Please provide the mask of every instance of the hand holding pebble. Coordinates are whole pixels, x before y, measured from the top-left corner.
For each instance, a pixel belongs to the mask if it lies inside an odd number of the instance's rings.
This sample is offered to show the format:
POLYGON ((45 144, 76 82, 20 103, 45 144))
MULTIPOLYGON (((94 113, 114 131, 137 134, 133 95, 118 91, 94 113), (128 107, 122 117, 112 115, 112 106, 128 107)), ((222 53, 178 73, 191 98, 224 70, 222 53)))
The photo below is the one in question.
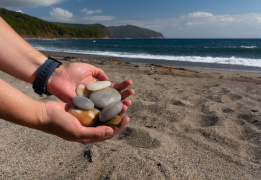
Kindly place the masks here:
POLYGON ((121 117, 116 115, 122 111, 123 105, 120 100, 122 99, 121 95, 118 91, 113 88, 109 87, 112 83, 109 81, 99 81, 90 83, 86 86, 81 84, 77 87, 76 92, 77 96, 73 99, 74 107, 69 108, 68 112, 74 116, 80 121, 83 126, 92 127, 102 125, 106 125, 112 127, 117 126, 121 121, 121 117))

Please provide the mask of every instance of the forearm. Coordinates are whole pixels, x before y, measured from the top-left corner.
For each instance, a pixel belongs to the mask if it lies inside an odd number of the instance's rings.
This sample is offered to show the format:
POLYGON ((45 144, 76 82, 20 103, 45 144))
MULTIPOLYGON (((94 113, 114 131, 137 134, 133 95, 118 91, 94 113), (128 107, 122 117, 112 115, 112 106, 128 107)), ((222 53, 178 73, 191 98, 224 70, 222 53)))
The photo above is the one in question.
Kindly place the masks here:
POLYGON ((13 76, 29 83, 33 83, 38 69, 45 61, 48 58, 33 47, 17 34, 0 16, 0 70, 5 72, 13 76))
POLYGON ((44 117, 43 106, 44 106, 42 102, 39 102, 27 96, 7 83, 1 79, 0 80, 0 118, 3 119, 7 120, 14 123, 29 127, 38 129, 41 123, 42 118, 44 117))

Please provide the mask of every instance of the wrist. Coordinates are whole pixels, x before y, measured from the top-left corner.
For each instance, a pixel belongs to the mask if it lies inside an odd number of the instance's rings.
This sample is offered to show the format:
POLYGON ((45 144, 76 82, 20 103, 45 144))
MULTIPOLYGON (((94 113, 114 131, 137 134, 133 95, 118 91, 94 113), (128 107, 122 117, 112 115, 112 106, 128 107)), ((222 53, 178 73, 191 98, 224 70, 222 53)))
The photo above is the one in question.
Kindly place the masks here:
POLYGON ((62 72, 65 67, 64 65, 59 65, 61 66, 57 67, 48 80, 47 85, 47 91, 50 93, 55 95, 55 89, 60 85, 55 83, 57 83, 56 81, 57 77, 61 77, 62 72))
POLYGON ((47 91, 47 87, 49 79, 57 68, 62 64, 62 63, 54 59, 50 58, 48 58, 40 67, 37 72, 33 83, 33 88, 35 92, 36 93, 40 95, 44 94, 48 95, 52 95, 47 91))

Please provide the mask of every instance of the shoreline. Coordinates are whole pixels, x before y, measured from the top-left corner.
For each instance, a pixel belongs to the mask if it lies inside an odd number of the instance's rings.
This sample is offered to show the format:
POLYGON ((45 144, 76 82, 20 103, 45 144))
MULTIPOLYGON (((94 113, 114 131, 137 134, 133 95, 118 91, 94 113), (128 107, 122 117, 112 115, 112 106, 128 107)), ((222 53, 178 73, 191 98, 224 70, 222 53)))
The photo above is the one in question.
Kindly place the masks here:
POLYGON ((182 67, 187 68, 200 69, 217 70, 245 72, 261 73, 261 67, 243 66, 239 65, 221 64, 206 63, 194 62, 177 61, 167 60, 163 60, 143 59, 128 58, 109 56, 96 55, 88 54, 68 53, 66 52, 60 52, 40 51, 44 54, 51 56, 58 56, 56 55, 63 56, 67 56, 85 58, 90 58, 109 59, 113 59, 124 62, 138 63, 153 64, 167 66, 182 67))

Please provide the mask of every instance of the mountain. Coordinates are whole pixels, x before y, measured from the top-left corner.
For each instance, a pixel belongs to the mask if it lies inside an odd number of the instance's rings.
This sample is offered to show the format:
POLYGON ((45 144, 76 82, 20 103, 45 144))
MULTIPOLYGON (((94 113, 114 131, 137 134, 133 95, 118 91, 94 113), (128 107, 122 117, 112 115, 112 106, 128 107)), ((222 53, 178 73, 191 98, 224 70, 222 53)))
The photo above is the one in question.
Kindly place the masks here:
POLYGON ((160 33, 150 30, 143 28, 138 27, 133 25, 128 25, 124 26, 115 26, 107 27, 112 34, 114 34, 114 37, 117 38, 164 38, 164 36, 160 33))
POLYGON ((55 24, 63 27, 72 28, 80 29, 85 30, 90 30, 102 32, 104 33, 106 37, 108 37, 113 38, 114 36, 108 29, 106 26, 99 24, 79 24, 63 23, 53 23, 55 24))
POLYGON ((0 9, 0 16, 19 34, 23 37, 28 38, 101 38, 106 37, 106 33, 102 32, 104 31, 95 30, 95 28, 85 29, 75 28, 71 27, 61 26, 57 24, 45 21, 38 18, 34 17, 18 12, 11 11, 1 8, 0 9))
POLYGON ((99 24, 75 24, 52 22, 48 22, 35 17, 31 16, 18 12, 7 10, 3 8, 0 8, 0 16, 20 35, 25 38, 164 38, 162 34, 148 29, 146 29, 131 25, 123 26, 116 27, 116 26, 111 27, 107 27, 103 25, 99 24))

